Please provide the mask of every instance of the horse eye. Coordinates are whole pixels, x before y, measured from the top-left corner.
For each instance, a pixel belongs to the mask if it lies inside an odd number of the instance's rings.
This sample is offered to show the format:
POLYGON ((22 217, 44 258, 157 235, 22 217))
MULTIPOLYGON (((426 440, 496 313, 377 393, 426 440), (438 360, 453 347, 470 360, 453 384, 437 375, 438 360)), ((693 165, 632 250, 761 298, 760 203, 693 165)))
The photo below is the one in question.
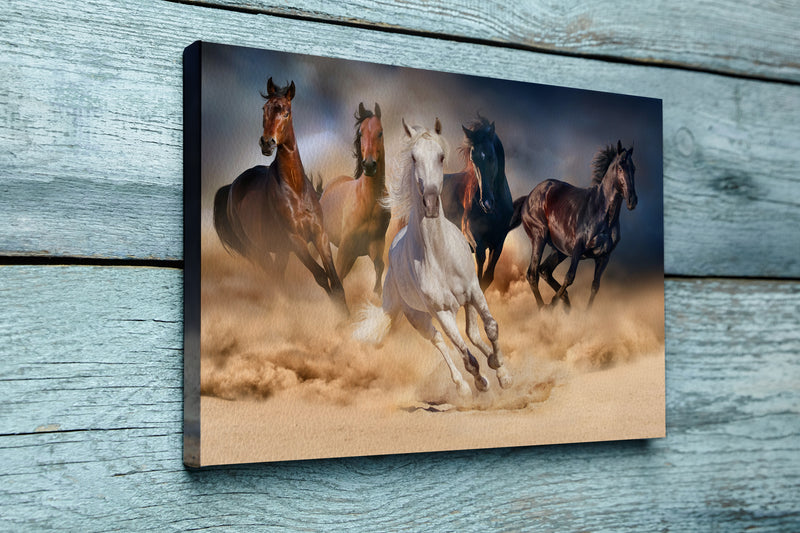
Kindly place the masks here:
POLYGON ((383 133, 381 130, 378 134, 378 138, 382 138, 383 134, 383 133))
POLYGON ((411 156, 412 162, 412 163, 416 163, 416 159, 414 155, 411 156))
POLYGON ((440 162, 443 162, 445 157, 444 154, 440 154, 440 157, 439 158, 440 162))

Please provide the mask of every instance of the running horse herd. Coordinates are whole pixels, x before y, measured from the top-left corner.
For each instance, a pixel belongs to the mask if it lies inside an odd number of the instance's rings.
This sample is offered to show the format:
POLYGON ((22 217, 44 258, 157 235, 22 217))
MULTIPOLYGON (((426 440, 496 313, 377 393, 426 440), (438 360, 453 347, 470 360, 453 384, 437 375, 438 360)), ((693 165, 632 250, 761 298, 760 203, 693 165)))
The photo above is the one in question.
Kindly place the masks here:
POLYGON ((295 254, 333 301, 348 312, 341 279, 347 276, 359 256, 369 256, 375 266, 375 291, 382 299, 381 307, 366 302, 359 311, 353 336, 365 342, 380 343, 401 314, 441 352, 459 394, 468 395, 471 390, 450 357, 450 351, 434 323, 434 318, 461 356, 465 369, 473 376, 477 391, 487 391, 489 383, 460 333, 456 319, 459 308, 465 307, 467 337, 487 359, 503 389, 513 384, 498 343, 498 326, 484 298, 509 231, 522 225, 531 242, 531 259, 526 276, 539 308, 545 305, 538 287, 540 275, 556 292, 549 305, 571 305, 567 292, 581 259, 594 259, 595 267, 589 306, 593 303, 609 258, 620 239, 619 214, 623 199, 631 211, 637 204, 634 177, 633 147, 624 148, 620 141, 599 151, 593 161, 592 185, 582 189, 552 178, 537 185, 529 194, 513 201, 505 174, 505 154, 494 125, 481 116, 467 127, 462 125, 464 170, 450 175, 443 172, 448 149, 438 117, 432 130, 403 123, 403 148, 398 157, 398 175, 387 181, 381 110, 377 102, 372 111, 360 104, 356 114, 354 154, 357 160, 354 176, 339 176, 321 190, 314 187, 304 170, 293 128, 292 103, 296 91, 294 82, 280 88, 269 79, 263 107, 263 131, 258 143, 264 156, 276 155, 271 165, 251 167, 215 194, 213 210, 214 226, 226 250, 236 252, 273 274, 282 276, 291 252, 295 254), (383 283, 385 237, 392 216, 403 224, 391 243, 383 283), (562 284, 554 279, 553 270, 567 258, 570 264, 562 284), (479 329, 479 316, 491 347, 482 340, 479 329), (544 245, 551 245, 552 253, 542 262, 544 245), (331 243, 338 247, 334 262, 331 243))

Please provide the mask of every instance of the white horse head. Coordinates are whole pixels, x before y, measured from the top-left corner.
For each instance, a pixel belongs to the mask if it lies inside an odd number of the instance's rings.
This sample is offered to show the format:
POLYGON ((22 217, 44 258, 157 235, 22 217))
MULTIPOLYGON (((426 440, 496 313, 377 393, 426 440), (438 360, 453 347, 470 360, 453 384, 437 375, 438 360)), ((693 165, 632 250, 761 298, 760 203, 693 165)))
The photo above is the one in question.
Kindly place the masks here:
POLYGON ((403 148, 398 156, 395 175, 388 185, 388 196, 386 202, 393 215, 405 221, 416 207, 417 212, 428 218, 437 218, 441 210, 440 198, 443 182, 443 164, 449 150, 446 140, 441 135, 442 128, 441 123, 437 117, 433 132, 420 126, 409 127, 402 119, 405 134, 403 148))

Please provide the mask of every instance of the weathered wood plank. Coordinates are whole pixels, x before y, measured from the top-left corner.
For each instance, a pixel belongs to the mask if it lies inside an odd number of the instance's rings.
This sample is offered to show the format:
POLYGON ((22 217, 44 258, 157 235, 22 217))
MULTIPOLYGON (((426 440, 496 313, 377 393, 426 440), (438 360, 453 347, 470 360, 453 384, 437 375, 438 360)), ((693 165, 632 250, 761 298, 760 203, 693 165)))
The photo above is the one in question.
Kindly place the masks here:
POLYGON ((3 178, 0 210, 7 216, 0 230, 0 253, 7 255, 46 254, 60 256, 123 257, 173 259, 182 257, 181 182, 181 50, 195 38, 413 66, 569 86, 647 95, 664 99, 665 179, 665 248, 667 273, 696 275, 800 276, 800 262, 795 251, 800 248, 800 179, 797 172, 800 149, 800 125, 787 110, 800 108, 800 87, 661 68, 616 64, 409 36, 148 0, 133 7, 104 0, 78 4, 55 2, 43 5, 17 0, 6 5, 0 15, 5 32, 0 37, 0 66, 5 74, 0 84, 0 103, 6 111, 2 116, 0 166, 3 178))
POLYGON ((0 267, 0 294, 5 310, 0 347, 0 459, 5 467, 0 474, 0 529, 79 529, 89 531, 117 528, 144 530, 253 527, 322 530, 445 530, 528 529, 573 530, 668 529, 681 531, 747 529, 794 530, 800 527, 800 361, 800 282, 668 280, 666 289, 667 341, 667 438, 648 442, 624 442, 285 463, 188 471, 181 465, 182 275, 179 270, 142 268, 0 267))
POLYGON ((797 30, 800 25, 800 8, 792 3, 741 2, 726 0, 707 0, 696 2, 639 2, 623 6, 613 0, 556 2, 545 0, 519 2, 448 0, 406 0, 399 2, 352 0, 341 2, 308 1, 297 7, 272 0, 189 0, 196 4, 248 10, 257 12, 441 35, 555 52, 670 65, 741 75, 800 81, 800 64, 797 58, 800 41, 797 30))

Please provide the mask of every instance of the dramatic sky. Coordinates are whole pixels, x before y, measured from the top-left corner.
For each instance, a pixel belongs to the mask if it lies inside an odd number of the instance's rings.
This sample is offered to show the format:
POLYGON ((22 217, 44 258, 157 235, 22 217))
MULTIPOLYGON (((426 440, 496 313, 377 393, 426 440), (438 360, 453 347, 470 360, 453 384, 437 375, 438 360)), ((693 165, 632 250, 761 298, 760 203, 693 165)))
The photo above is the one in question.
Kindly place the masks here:
MULTIPOLYGON (((371 110, 376 102, 380 103, 389 171, 400 146, 402 130, 401 121, 431 127, 438 116, 452 151, 445 162, 445 172, 461 171, 462 163, 455 149, 463 140, 461 125, 470 123, 478 113, 494 122, 506 154, 506 171, 513 198, 526 194, 540 181, 554 177, 585 188, 591 180, 591 162, 598 149, 621 140, 626 147, 634 143, 635 181, 640 204, 630 213, 624 206, 620 216, 622 240, 609 266, 609 276, 622 275, 631 271, 660 271, 663 267, 662 127, 660 100, 350 61, 227 46, 204 45, 202 61, 202 164, 204 229, 209 229, 211 200, 217 188, 228 183, 247 168, 272 161, 261 154, 258 142, 261 130, 263 100, 258 90, 266 92, 266 80, 271 76, 278 86, 294 80, 293 120, 300 153, 307 173, 321 176, 324 182, 343 174, 352 175, 355 161, 351 154, 355 111, 361 101, 371 110)), ((521 227, 509 235, 523 246, 526 238, 521 227)))

